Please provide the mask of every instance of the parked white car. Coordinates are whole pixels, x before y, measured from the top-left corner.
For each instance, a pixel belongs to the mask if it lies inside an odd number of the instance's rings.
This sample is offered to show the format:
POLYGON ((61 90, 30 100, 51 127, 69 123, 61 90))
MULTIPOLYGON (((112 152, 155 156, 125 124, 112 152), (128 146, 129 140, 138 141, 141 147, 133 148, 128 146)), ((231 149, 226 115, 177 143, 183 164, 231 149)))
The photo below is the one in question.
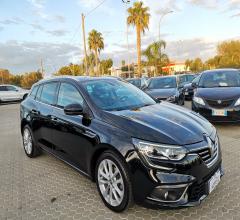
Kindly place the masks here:
POLYGON ((16 86, 12 85, 2 84, 4 85, 0 85, 0 102, 17 101, 24 100, 27 96, 29 92, 29 90, 26 90, 16 86))

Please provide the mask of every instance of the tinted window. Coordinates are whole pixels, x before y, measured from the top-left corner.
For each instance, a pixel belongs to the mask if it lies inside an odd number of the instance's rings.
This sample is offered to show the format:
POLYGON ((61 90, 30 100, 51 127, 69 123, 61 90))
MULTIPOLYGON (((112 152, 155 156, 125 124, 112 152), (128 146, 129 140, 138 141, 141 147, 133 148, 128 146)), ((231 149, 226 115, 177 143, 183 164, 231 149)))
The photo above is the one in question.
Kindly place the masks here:
POLYGON ((196 75, 187 75, 187 80, 188 82, 192 82, 196 77, 196 75))
POLYGON ((36 99, 36 100, 40 101, 42 89, 44 87, 42 86, 43 85, 39 86, 39 88, 37 92, 36 99))
POLYGON ((198 83, 199 81, 201 76, 200 75, 196 77, 192 82, 193 83, 199 84, 198 83))
POLYGON ((7 91, 7 90, 6 86, 0 86, 0 91, 7 91))
POLYGON ((7 90, 10 91, 17 91, 17 88, 13 86, 7 86, 7 90))
POLYGON ((134 80, 129 80, 130 83, 138 87, 141 87, 141 80, 140 79, 136 79, 134 80))
POLYGON ((152 98, 142 91, 136 87, 128 83, 122 81, 116 80, 94 80, 87 82, 83 83, 84 88, 85 88, 93 102, 100 108, 104 110, 111 111, 118 111, 128 109, 134 109, 139 108, 144 106, 156 104, 156 103, 152 98))
POLYGON ((50 105, 54 104, 56 91, 58 83, 48 83, 44 85, 43 86, 43 87, 40 100, 45 103, 48 104, 52 104, 50 105))
POLYGON ((205 88, 224 87, 240 87, 240 72, 236 71, 211 71, 213 72, 208 72, 202 73, 202 76, 199 83, 199 86, 205 88))
POLYGON ((83 105, 83 99, 82 97, 76 88, 72 85, 68 83, 62 83, 59 90, 57 105, 60 107, 64 107, 70 104, 79 104, 83 105))
POLYGON ((36 95, 38 90, 38 86, 37 86, 33 87, 33 88, 30 95, 31 97, 35 98, 36 95))
POLYGON ((151 89, 161 89, 176 88, 177 86, 176 82, 176 78, 174 77, 164 77, 162 78, 155 78, 155 79, 153 78, 150 82, 148 88, 151 89))

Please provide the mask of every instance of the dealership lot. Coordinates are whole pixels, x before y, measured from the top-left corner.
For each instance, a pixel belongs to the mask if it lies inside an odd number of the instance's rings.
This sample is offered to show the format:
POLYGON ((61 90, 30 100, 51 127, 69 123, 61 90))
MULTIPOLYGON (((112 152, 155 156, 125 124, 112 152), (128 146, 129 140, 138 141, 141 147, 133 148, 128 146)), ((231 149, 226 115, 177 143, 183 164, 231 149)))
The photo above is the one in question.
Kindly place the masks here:
POLYGON ((19 126, 19 104, 0 105, 0 168, 0 219, 105 219, 199 219, 239 219, 240 213, 240 175, 239 171, 240 163, 240 125, 217 125, 217 127, 222 145, 223 158, 225 171, 225 175, 217 189, 199 206, 191 208, 187 208, 174 210, 166 210, 160 209, 156 210, 148 209, 136 205, 127 212, 120 214, 113 213, 104 206, 98 194, 94 183, 84 177, 64 163, 46 154, 34 159, 30 159, 26 157, 22 148, 19 126))

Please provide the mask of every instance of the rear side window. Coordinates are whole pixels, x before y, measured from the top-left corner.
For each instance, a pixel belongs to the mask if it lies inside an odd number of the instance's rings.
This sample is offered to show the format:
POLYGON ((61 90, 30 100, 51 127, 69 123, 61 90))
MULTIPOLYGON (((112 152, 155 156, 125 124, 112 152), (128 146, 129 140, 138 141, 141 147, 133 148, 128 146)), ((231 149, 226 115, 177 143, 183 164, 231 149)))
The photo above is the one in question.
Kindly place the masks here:
POLYGON ((7 91, 7 87, 5 86, 0 86, 0 91, 7 91))
POLYGON ((59 90, 58 100, 57 102, 57 106, 62 107, 64 107, 71 104, 78 104, 83 105, 83 99, 81 95, 77 89, 76 88, 76 87, 68 83, 62 83, 59 90))
POLYGON ((10 91, 18 91, 16 87, 12 86, 7 86, 7 90, 10 91))
POLYGON ((40 100, 41 101, 44 103, 52 105, 54 104, 56 92, 58 84, 59 83, 48 83, 44 85, 43 86, 43 87, 40 100))
POLYGON ((35 98, 36 94, 37 94, 38 88, 40 86, 37 86, 33 87, 33 88, 30 95, 31 97, 35 98))
POLYGON ((40 101, 42 89, 43 87, 43 85, 39 86, 39 88, 37 92, 36 99, 36 100, 40 101))

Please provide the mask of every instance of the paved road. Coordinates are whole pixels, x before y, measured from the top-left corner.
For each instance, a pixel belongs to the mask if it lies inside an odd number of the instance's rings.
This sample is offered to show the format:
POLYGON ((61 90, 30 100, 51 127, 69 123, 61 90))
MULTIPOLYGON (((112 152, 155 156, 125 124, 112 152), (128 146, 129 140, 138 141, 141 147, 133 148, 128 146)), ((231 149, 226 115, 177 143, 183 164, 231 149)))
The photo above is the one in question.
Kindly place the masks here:
POLYGON ((188 219, 219 219, 233 219, 240 220, 240 127, 240 126, 225 125, 217 126, 222 144, 223 157, 225 170, 226 173, 219 186, 201 205, 197 207, 172 210, 157 210, 147 209, 139 206, 135 206, 128 211, 122 214, 116 214, 108 210, 100 200, 94 183, 82 176, 77 172, 57 159, 45 154, 35 159, 30 159, 26 157, 22 148, 19 127, 19 104, 12 104, 0 106, 0 211, 0 219, 97 219, 101 220, 106 219, 161 219, 165 220, 188 219))

